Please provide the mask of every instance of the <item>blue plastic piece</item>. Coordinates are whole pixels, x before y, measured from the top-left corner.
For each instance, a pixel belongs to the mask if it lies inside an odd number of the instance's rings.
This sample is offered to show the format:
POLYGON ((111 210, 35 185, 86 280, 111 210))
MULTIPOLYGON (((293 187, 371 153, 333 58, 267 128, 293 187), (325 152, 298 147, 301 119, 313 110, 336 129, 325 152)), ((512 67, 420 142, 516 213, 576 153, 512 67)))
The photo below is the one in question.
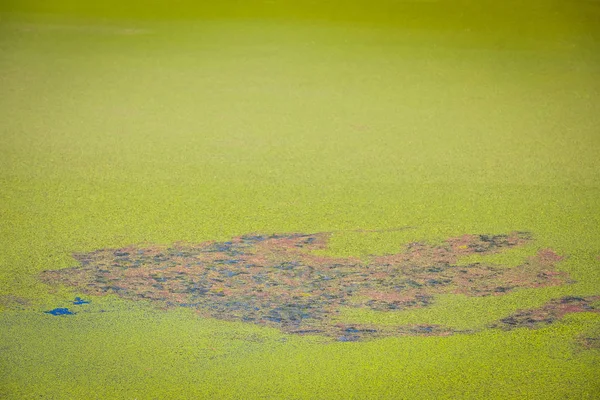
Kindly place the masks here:
POLYGON ((45 313, 50 314, 56 316, 67 315, 71 315, 76 314, 72 312, 67 308, 56 308, 54 309, 49 311, 45 311, 45 313))
POLYGON ((73 304, 76 305, 88 304, 91 302, 87 300, 85 300, 79 297, 75 297, 75 301, 74 299, 73 304))

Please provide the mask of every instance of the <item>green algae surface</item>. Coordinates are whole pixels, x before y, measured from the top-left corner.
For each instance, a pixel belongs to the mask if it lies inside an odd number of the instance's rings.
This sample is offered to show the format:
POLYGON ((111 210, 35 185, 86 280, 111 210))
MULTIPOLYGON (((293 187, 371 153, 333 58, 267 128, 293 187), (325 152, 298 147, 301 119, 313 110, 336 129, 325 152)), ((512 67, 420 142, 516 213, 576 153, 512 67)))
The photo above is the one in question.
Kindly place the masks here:
POLYGON ((43 4, 31 1, 1 5, 0 50, 0 221, 0 398, 207 398, 356 399, 397 398, 598 398, 599 388, 598 313, 571 312, 549 325, 504 330, 488 328, 495 321, 541 309, 569 296, 591 298, 600 294, 600 134, 600 61, 598 45, 598 8, 594 2, 528 2, 516 10, 484 3, 422 2, 328 3, 320 11, 313 4, 225 6, 185 13, 182 7, 137 9, 122 2, 104 10, 79 7, 66 1, 43 4), (499 296, 476 297, 440 292, 429 307, 388 312, 350 307, 340 311, 340 320, 382 325, 437 324, 472 333, 447 336, 402 336, 343 343, 320 335, 295 336, 272 327, 200 316, 186 308, 160 309, 150 301, 132 301, 114 296, 86 296, 75 288, 48 284, 39 278, 44 271, 79 267, 73 255, 136 245, 169 246, 177 242, 221 242, 252 233, 330 232, 329 246, 316 252, 321 257, 354 257, 361 260, 403 252, 411 242, 439 244, 455 236, 531 231, 532 243, 497 254, 465 257, 458 264, 483 263, 509 269, 549 247, 562 258, 555 268, 570 278, 565 284, 516 290, 499 296), (43 312, 65 306, 77 313, 55 316, 43 312), (76 295, 91 303, 73 305, 76 295))

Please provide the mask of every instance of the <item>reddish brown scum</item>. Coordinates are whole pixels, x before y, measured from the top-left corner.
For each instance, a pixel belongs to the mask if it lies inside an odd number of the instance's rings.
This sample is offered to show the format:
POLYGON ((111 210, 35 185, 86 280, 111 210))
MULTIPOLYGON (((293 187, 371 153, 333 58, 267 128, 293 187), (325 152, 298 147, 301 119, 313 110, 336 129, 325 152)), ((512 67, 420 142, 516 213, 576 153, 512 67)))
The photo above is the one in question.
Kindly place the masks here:
POLYGON ((43 272, 43 282, 72 286, 89 295, 115 294, 130 300, 148 300, 163 308, 190 307, 203 316, 275 327, 287 333, 324 335, 347 341, 376 337, 403 335, 448 335, 455 332, 451 329, 434 325, 388 326, 337 323, 340 308, 348 307, 387 311, 428 307, 437 294, 461 294, 469 296, 499 296, 516 289, 560 285, 569 281, 566 273, 556 271, 555 266, 562 258, 549 249, 541 251, 517 267, 510 268, 481 264, 457 265, 458 258, 471 254, 490 254, 531 242, 530 234, 515 231, 507 235, 470 235, 449 239, 438 245, 411 242, 402 253, 380 256, 372 256, 365 260, 315 255, 312 251, 326 248, 330 233, 304 234, 255 235, 240 236, 226 242, 178 243, 171 246, 134 246, 118 249, 105 249, 74 256, 82 264, 74 268, 43 272))

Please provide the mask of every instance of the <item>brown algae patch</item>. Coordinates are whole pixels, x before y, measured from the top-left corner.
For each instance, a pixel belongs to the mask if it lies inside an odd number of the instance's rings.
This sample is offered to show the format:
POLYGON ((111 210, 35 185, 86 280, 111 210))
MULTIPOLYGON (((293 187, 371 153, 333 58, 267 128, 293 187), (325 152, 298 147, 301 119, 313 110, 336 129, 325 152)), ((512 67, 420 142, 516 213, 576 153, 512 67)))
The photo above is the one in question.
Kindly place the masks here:
POLYGON ((579 335, 576 339, 577 344, 584 350, 600 350, 600 325, 597 326, 579 335))
POLYGON ((25 309, 31 305, 31 302, 27 299, 19 296, 11 295, 0 295, 0 309, 15 310, 21 310, 25 309))
MULTIPOLYGON (((510 330, 518 328, 540 328, 551 324, 559 320, 567 314, 572 313, 587 312, 600 313, 600 307, 597 305, 600 300, 600 296, 589 296, 585 297, 567 296, 562 298, 552 300, 540 307, 526 310, 520 310, 513 314, 491 325, 490 327, 506 330, 510 330)), ((589 347, 597 346, 592 338, 589 338, 589 347)))
POLYGON ((415 336, 450 335, 458 331, 436 325, 384 326, 369 324, 339 324, 336 319, 342 307, 354 307, 382 311, 392 311, 426 307, 432 304, 434 296, 440 294, 461 294, 469 296, 498 296, 516 289, 561 285, 569 282, 567 273, 556 271, 555 266, 562 258, 549 249, 543 250, 520 265, 512 268, 479 264, 457 265, 458 258, 471 254, 490 254, 532 242, 531 235, 521 232, 515 232, 505 235, 466 235, 437 244, 410 243, 402 253, 360 259, 349 257, 342 258, 316 255, 310 252, 326 248, 331 233, 302 234, 248 235, 233 238, 228 242, 178 243, 171 246, 132 246, 119 249, 105 249, 73 255, 81 265, 73 268, 42 272, 41 278, 45 283, 72 286, 89 295, 115 294, 125 299, 150 301, 161 308, 190 307, 203 316, 232 321, 239 321, 277 328, 287 333, 324 335, 343 341, 352 341, 369 338, 408 335, 415 336))

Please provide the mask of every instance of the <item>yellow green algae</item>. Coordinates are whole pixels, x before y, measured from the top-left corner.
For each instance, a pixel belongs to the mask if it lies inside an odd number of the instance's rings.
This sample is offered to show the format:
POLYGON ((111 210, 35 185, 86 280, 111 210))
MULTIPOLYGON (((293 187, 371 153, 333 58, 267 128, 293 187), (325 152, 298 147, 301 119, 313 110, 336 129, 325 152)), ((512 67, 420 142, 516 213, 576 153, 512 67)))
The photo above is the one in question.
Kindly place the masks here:
POLYGON ((501 6, 483 2, 407 2, 401 11, 383 2, 314 5, 281 3, 274 10, 266 2, 195 10, 185 21, 183 7, 137 7, 116 1, 103 9, 77 6, 74 2, 27 2, 5 4, 0 22, 0 112, 2 116, 0 156, 0 320, 0 398, 300 398, 596 398, 600 390, 599 349, 579 345, 580 336, 599 330, 598 314, 574 313, 541 329, 490 330, 448 337, 394 337, 350 344, 284 334, 275 329, 202 318, 187 310, 158 310, 150 304, 94 296, 84 313, 55 317, 42 311, 67 305, 81 293, 40 283, 39 272, 76 266, 71 254, 146 242, 160 244, 222 240, 252 232, 333 232, 328 253, 344 256, 396 253, 415 240, 434 243, 465 234, 495 234, 518 230, 532 232, 536 241, 521 253, 478 261, 511 265, 546 247, 565 257, 557 266, 575 281, 568 285, 522 290, 496 297, 473 298, 441 294, 432 307, 396 313, 347 313, 345 319, 383 323, 438 323, 462 329, 479 329, 518 310, 538 307, 558 297, 598 295, 600 284, 600 171, 596 155, 600 153, 600 60, 598 56, 598 8, 592 1, 567 5, 538 1, 501 6))

